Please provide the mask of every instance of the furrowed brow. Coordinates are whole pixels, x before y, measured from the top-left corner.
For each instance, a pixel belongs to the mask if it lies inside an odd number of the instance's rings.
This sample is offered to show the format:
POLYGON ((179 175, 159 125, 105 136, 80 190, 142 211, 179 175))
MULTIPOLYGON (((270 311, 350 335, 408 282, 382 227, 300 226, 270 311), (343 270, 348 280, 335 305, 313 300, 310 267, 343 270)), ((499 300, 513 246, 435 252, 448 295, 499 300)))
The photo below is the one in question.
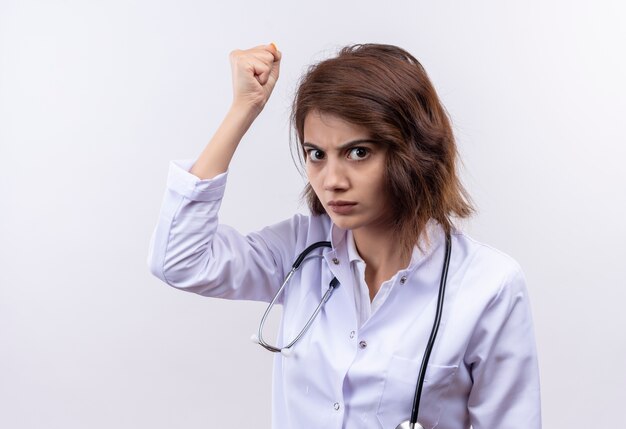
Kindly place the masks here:
POLYGON ((302 144, 302 147, 307 147, 313 149, 320 150, 322 149, 312 143, 308 142, 306 142, 302 144))
MULTIPOLYGON (((378 144, 381 143, 375 140, 367 139, 360 139, 348 142, 341 145, 336 148, 338 151, 342 151, 348 148, 360 145, 365 143, 372 144, 378 144)), ((304 142, 302 146, 305 147, 312 148, 310 149, 325 150, 310 142, 304 142)))

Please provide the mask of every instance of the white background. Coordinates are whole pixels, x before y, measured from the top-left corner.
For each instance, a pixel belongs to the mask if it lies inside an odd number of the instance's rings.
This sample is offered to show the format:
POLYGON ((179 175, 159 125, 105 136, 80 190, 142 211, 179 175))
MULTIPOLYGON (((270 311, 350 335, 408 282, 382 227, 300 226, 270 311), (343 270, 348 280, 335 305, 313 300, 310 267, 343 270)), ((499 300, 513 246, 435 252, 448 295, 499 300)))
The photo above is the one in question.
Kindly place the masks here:
POLYGON ((524 267, 531 296, 540 359, 544 428, 618 427, 623 420, 626 350, 625 198, 626 114, 625 6, 619 1, 348 1, 282 2, 134 1, 0 1, 0 427, 13 429, 208 428, 244 423, 269 428, 271 356, 249 342, 264 308, 263 304, 213 300, 175 290, 150 275, 146 262, 149 238, 158 216, 169 160, 197 157, 225 114, 231 99, 229 51, 275 41, 283 55, 281 76, 271 101, 244 139, 232 167, 221 219, 246 233, 306 209, 297 202, 303 183, 289 153, 288 114, 297 79, 309 64, 333 54, 343 44, 363 42, 393 43, 412 52, 425 66, 453 120, 463 163, 462 177, 480 212, 465 228, 472 236, 512 255, 524 267))

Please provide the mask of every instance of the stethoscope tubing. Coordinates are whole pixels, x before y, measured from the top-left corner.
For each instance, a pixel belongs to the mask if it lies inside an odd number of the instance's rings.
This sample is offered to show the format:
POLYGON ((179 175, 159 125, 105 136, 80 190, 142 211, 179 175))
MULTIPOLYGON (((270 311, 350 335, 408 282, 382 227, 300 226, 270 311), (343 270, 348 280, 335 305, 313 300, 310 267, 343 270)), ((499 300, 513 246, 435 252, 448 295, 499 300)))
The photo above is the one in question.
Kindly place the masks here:
POLYGON ((411 427, 417 422, 420 400, 426 372, 429 360, 440 324, 443 309, 445 290, 447 281, 447 277, 451 252, 451 239, 450 234, 446 234, 445 260, 443 265, 438 296, 437 300, 436 315, 431 332, 422 361, 416 387, 410 421, 411 427))
MULTIPOLYGON (((264 341, 262 333, 267 317, 290 279, 309 253, 319 247, 333 247, 329 241, 321 241, 312 244, 302 251, 293 264, 283 283, 268 306, 261 320, 257 336, 253 336, 253 340, 266 349, 272 352, 279 352, 286 356, 292 348, 306 333, 321 310, 322 306, 329 300, 333 292, 340 284, 336 277, 332 279, 327 290, 313 313, 299 334, 286 346, 279 348, 264 341)), ((411 429, 421 426, 417 421, 422 391, 428 364, 439 328, 443 311, 444 299, 451 253, 451 240, 450 233, 446 233, 446 241, 444 262, 441 275, 434 322, 421 364, 415 391, 410 420, 400 424, 397 428, 404 428, 407 423, 411 429)))
POLYGON ((302 251, 293 264, 283 283, 268 306, 262 318, 255 341, 267 350, 274 352, 282 352, 289 349, 299 341, 302 336, 306 333, 321 310, 322 306, 329 300, 335 288, 339 286, 339 282, 336 277, 332 279, 327 290, 313 313, 299 334, 287 345, 281 348, 276 347, 264 341, 262 334, 266 320, 270 312, 286 285, 309 253, 319 247, 333 247, 329 241, 320 241, 312 244, 302 251))

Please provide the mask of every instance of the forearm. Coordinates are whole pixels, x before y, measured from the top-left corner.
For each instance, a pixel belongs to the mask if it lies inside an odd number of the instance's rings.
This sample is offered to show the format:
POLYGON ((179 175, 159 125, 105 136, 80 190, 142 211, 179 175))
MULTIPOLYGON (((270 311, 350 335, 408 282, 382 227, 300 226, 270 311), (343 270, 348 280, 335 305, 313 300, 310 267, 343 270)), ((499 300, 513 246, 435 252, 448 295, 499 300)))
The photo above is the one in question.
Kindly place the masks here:
POLYGON ((190 173, 201 179, 210 179, 227 170, 235 151, 244 135, 260 112, 250 107, 233 104, 230 108, 221 124, 214 135, 191 168, 190 173))

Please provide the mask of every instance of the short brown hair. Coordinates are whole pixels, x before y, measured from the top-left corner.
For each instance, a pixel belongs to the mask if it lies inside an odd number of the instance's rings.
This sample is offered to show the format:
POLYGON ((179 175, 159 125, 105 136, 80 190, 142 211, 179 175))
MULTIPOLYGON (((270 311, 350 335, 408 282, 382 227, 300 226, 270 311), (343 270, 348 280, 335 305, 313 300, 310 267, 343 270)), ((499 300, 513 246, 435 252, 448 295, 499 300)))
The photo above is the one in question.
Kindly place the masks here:
MULTIPOLYGON (((436 220, 447 233, 453 228, 452 217, 463 218, 471 216, 475 211, 469 195, 460 182, 456 172, 457 150, 449 118, 421 64, 408 52, 396 46, 379 44, 357 44, 343 47, 335 57, 311 65, 299 81, 292 107, 291 120, 298 142, 297 146, 302 160, 306 156, 301 146, 304 141, 304 122, 308 113, 316 111, 337 116, 346 121, 364 127, 370 131, 373 139, 388 147, 385 179, 394 215, 392 222, 404 251, 409 252, 416 243, 430 218, 436 220)), ((327 213, 309 183, 302 193, 313 215, 327 213)))

